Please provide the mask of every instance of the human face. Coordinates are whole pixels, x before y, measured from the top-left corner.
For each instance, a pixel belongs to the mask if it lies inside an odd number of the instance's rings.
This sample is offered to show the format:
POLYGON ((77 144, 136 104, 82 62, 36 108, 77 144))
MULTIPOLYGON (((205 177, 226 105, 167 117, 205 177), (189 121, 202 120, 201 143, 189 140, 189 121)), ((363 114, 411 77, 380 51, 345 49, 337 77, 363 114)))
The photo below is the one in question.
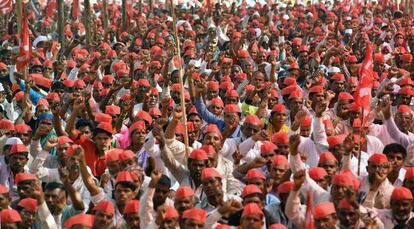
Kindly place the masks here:
POLYGON ((398 105, 402 105, 400 104, 406 105, 410 105, 412 98, 412 96, 403 94, 401 94, 397 96, 398 105))
POLYGON ((192 219, 185 219, 184 222, 184 228, 189 229, 203 229, 204 227, 204 223, 191 220, 192 219))
POLYGON ((203 190, 205 193, 207 197, 214 197, 222 195, 223 193, 221 180, 218 178, 210 178, 202 180, 203 190))
POLYGON ((300 135, 304 137, 309 137, 311 132, 311 127, 309 126, 305 126, 307 127, 300 127, 300 135))
POLYGON ((22 219, 22 223, 21 223, 22 228, 30 228, 32 226, 36 219, 36 212, 26 211, 28 210, 23 209, 19 212, 20 214, 22 219))
POLYGON ((133 167, 133 166, 137 165, 137 161, 135 157, 134 158, 130 158, 122 161, 120 161, 120 169, 123 170, 124 170, 129 167, 133 167))
POLYGON ((343 186, 345 185, 332 184, 331 189, 331 193, 332 201, 336 203, 339 203, 342 199, 346 198, 350 198, 352 197, 349 197, 356 193, 354 191, 351 187, 343 186))
POLYGON ((395 119, 394 119, 397 126, 402 132, 407 133, 410 131, 411 131, 411 125, 413 118, 412 114, 408 113, 402 113, 400 112, 395 115, 395 119))
POLYGON ((332 160, 327 160, 329 161, 323 161, 323 162, 319 164, 319 166, 325 169, 328 175, 328 179, 330 180, 337 172, 338 168, 338 163, 332 160))
POLYGON ((161 222, 160 229, 173 229, 177 228, 178 224, 178 219, 176 218, 171 218, 169 219, 165 219, 161 222))
POLYGON ((261 215, 248 215, 250 216, 245 216, 241 218, 241 222, 242 228, 262 228, 263 224, 263 216, 261 215))
POLYGON ((57 215, 61 213, 63 209, 66 205, 66 198, 65 191, 60 189, 55 189, 53 190, 46 190, 45 193, 45 200, 48 207, 52 215, 57 215))
POLYGON ((272 112, 271 115, 271 120, 272 124, 281 126, 284 125, 287 117, 286 113, 272 112))
POLYGON ((289 155, 290 151, 289 143, 276 143, 276 144, 278 148, 277 151, 276 149, 278 155, 282 155, 287 156, 289 155))
POLYGON ((101 153, 105 152, 105 151, 110 149, 111 145, 112 137, 110 136, 106 133, 98 133, 94 138, 95 143, 96 147, 101 153))
POLYGON ((387 177, 390 170, 390 166, 388 164, 384 164, 376 165, 378 164, 369 163, 367 167, 368 176, 370 181, 372 182, 374 179, 378 179, 382 180, 386 178, 387 177))
POLYGON ((204 168, 206 168, 207 164, 206 161, 192 160, 192 158, 189 162, 188 167, 191 176, 193 180, 200 181, 201 179, 201 173, 204 168))
POLYGON ((6 194, 0 194, 0 211, 4 209, 8 209, 8 207, 10 203, 10 199, 8 195, 8 193, 4 193, 6 194))
POLYGON ((300 110, 302 108, 303 104, 303 100, 302 98, 299 98, 295 99, 290 99, 289 102, 289 108, 290 108, 292 112, 296 112, 300 110))
POLYGON ((9 166, 12 171, 16 174, 19 172, 23 172, 24 168, 28 161, 28 157, 27 153, 14 153, 9 156, 9 166))
POLYGON ((207 90, 206 97, 209 101, 210 100, 214 98, 218 97, 219 91, 220 90, 216 90, 210 89, 208 88, 207 90))
POLYGON ((221 116, 223 111, 223 107, 221 106, 214 105, 210 105, 209 107, 209 111, 215 115, 217 116, 221 116))
MULTIPOLYGON (((109 228, 112 223, 113 215, 113 214, 106 213, 101 211, 96 211, 94 215, 95 216, 94 221, 94 225, 105 228, 109 228)), ((96 228, 98 228, 97 226, 96 228)))
POLYGON ((412 210, 413 206, 412 200, 391 200, 391 208, 394 219, 400 224, 405 224, 408 219, 410 218, 410 214, 412 210))
POLYGON ((116 175, 120 170, 120 166, 119 161, 108 161, 107 160, 106 165, 110 174, 112 175, 116 175))
POLYGON ((340 224, 341 228, 348 229, 354 229, 355 227, 356 222, 360 221, 359 220, 359 216, 358 212, 354 209, 338 209, 338 217, 340 224))
POLYGON ((81 126, 83 127, 79 127, 79 129, 78 129, 82 135, 84 135, 89 138, 93 137, 92 136, 92 132, 89 126, 81 126))
POLYGON ((318 229, 335 229, 336 227, 337 219, 336 215, 332 214, 321 218, 315 219, 315 228, 318 229))
POLYGON ((251 137, 252 136, 257 133, 262 129, 261 126, 252 124, 250 123, 246 123, 246 121, 243 125, 241 130, 242 130, 243 135, 247 138, 251 137))
POLYGON ((216 133, 212 132, 208 132, 210 133, 205 134, 203 143, 206 145, 210 145, 213 146, 216 151, 218 153, 222 146, 222 140, 221 136, 216 133))
POLYGON ((23 143, 23 144, 28 145, 30 143, 31 137, 31 132, 27 131, 20 133, 16 133, 15 136, 21 139, 23 143))
POLYGON ((153 198, 154 206, 156 208, 164 203, 167 197, 169 192, 170 192, 170 187, 166 185, 161 184, 157 184, 153 198))
POLYGON ((120 183, 121 184, 117 184, 115 190, 114 194, 117 205, 124 205, 130 201, 135 197, 135 192, 130 188, 120 183))
POLYGON ((131 136, 131 140, 133 145, 143 145, 145 141, 146 134, 147 134, 145 129, 136 129, 138 130, 134 130, 131 136))
POLYGON ((274 182, 279 183, 281 182, 281 180, 287 171, 288 170, 288 166, 282 165, 272 165, 270 171, 270 173, 274 182))
POLYGON ((193 208, 195 204, 194 201, 194 197, 184 197, 186 198, 179 199, 175 199, 174 206, 176 208, 180 215, 186 210, 193 208))
POLYGON ((399 171, 403 165, 404 161, 404 158, 402 153, 398 152, 391 152, 387 154, 388 161, 390 162, 393 171, 399 171))
POLYGON ((125 214, 124 217, 125 220, 127 225, 130 227, 128 228, 135 228, 140 229, 140 220, 139 213, 128 213, 130 214, 125 214))
POLYGON ((197 132, 198 131, 201 129, 202 122, 201 118, 197 115, 193 114, 195 115, 189 115, 188 120, 188 121, 193 122, 194 126, 194 128, 197 132))

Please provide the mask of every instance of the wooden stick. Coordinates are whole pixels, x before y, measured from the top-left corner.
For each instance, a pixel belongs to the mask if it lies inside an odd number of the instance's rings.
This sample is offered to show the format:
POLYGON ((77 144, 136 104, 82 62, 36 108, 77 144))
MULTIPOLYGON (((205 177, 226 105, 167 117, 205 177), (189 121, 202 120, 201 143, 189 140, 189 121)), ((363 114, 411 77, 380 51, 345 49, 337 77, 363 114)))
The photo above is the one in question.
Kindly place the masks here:
POLYGON ((107 0, 103 0, 103 21, 102 23, 104 32, 105 31, 107 31, 108 27, 108 4, 107 0))
POLYGON ((177 46, 177 51, 176 59, 177 57, 179 62, 178 66, 179 78, 179 82, 181 87, 180 92, 181 104, 183 116, 182 120, 184 128, 184 142, 186 150, 186 155, 188 158, 189 154, 188 149, 189 145, 188 134, 187 122, 186 111, 184 93, 184 87, 182 69, 182 64, 180 54, 180 45, 177 31, 175 10, 174 9, 173 0, 170 0, 171 13, 173 20, 173 24, 172 22, 176 46, 177 46))
POLYGON ((64 25, 64 7, 63 0, 57 0, 58 19, 58 28, 59 42, 61 46, 61 49, 63 49, 65 44, 64 25))
POLYGON ((127 19, 126 10, 127 2, 126 0, 122 0, 122 27, 123 31, 126 31, 127 29, 127 19))
POLYGON ((86 44, 88 47, 91 43, 91 36, 90 15, 91 13, 90 0, 84 0, 84 12, 83 16, 84 22, 83 21, 85 29, 86 44))
POLYGON ((364 109, 365 108, 361 107, 362 111, 361 116, 362 116, 361 121, 360 136, 358 144, 359 144, 359 148, 358 161, 358 168, 357 173, 359 177, 360 175, 361 160, 362 146, 363 129, 364 127, 364 109))

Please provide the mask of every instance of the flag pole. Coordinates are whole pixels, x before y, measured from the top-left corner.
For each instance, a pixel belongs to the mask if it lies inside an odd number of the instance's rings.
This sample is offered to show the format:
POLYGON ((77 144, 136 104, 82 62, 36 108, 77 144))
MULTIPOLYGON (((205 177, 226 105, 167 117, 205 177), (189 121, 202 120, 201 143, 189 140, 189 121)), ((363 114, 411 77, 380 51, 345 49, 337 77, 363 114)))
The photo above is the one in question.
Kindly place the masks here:
POLYGON ((363 131, 364 125, 364 108, 362 105, 361 110, 361 114, 362 118, 361 119, 360 136, 358 144, 359 144, 358 162, 358 168, 357 173, 359 177, 360 175, 361 160, 362 146, 363 131))
POLYGON ((173 3, 173 0, 170 0, 170 4, 172 17, 173 21, 173 30, 177 49, 177 53, 176 58, 178 58, 178 66, 180 89, 180 95, 182 111, 183 116, 182 119, 183 124, 184 128, 184 141, 186 152, 186 153, 187 158, 189 154, 188 150, 189 144, 188 136, 187 123, 186 111, 184 93, 184 87, 182 69, 182 63, 180 53, 180 44, 177 31, 177 27, 175 11, 173 3))
POLYGON ((63 50, 65 45, 64 24, 64 5, 63 0, 57 0, 58 19, 58 26, 59 42, 61 46, 62 51, 63 50))

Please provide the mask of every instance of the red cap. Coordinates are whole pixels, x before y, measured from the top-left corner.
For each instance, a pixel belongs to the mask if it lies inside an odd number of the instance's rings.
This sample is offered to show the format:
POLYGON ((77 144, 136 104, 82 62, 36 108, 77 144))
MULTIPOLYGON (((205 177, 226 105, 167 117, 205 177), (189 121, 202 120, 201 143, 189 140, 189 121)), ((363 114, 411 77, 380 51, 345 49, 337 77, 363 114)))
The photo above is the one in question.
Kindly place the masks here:
POLYGON ((226 91, 226 92, 225 96, 228 97, 237 97, 238 98, 239 96, 238 92, 235 90, 234 89, 230 90, 226 91))
POLYGON ((252 169, 248 170, 248 171, 246 175, 246 180, 259 179, 266 180, 266 178, 264 174, 260 171, 256 169, 252 169))
POLYGON ((73 143, 72 139, 68 138, 70 137, 64 136, 59 136, 58 139, 58 145, 62 145, 67 143, 71 143, 71 144, 73 143))
POLYGON ((108 83, 106 84, 111 83, 116 79, 112 76, 112 75, 105 75, 104 77, 103 75, 102 82, 104 83, 108 83))
POLYGON ((274 152, 277 148, 277 146, 271 142, 269 141, 263 141, 261 146, 260 149, 261 154, 270 153, 274 153, 274 152))
POLYGON ((112 117, 110 115, 102 113, 95 113, 95 122, 101 123, 104 122, 108 122, 108 123, 112 122, 112 117))
POLYGON ((191 153, 190 152, 189 159, 197 160, 199 161, 208 160, 208 158, 207 153, 203 150, 199 149, 194 149, 191 153))
POLYGON ((207 88, 213 90, 214 90, 214 91, 219 89, 219 85, 218 82, 214 81, 211 81, 207 82, 207 88))
POLYGON ((14 125, 12 121, 6 119, 2 119, 1 121, 0 119, 0 130, 16 131, 15 130, 15 129, 14 125))
POLYGON ((410 168, 406 168, 405 179, 405 180, 408 179, 413 179, 414 177, 414 167, 408 167, 410 168))
POLYGON ((135 153, 130 150, 126 150, 122 152, 119 155, 119 159, 120 161, 124 161, 129 159, 134 158, 136 157, 135 153))
POLYGON ((292 99, 303 99, 303 97, 302 93, 298 90, 294 91, 293 91, 288 98, 289 100, 292 99))
POLYGON ((130 134, 134 132, 136 130, 146 130, 146 126, 144 121, 139 121, 135 122, 130 126, 129 131, 130 134))
POLYGON ((400 56, 400 61, 405 62, 411 62, 412 58, 412 55, 408 53, 405 53, 400 56))
POLYGON ((241 195, 242 198, 246 198, 244 197, 254 194, 260 194, 262 195, 263 193, 257 185, 251 184, 245 186, 241 195))
POLYGON ((288 160, 285 156, 281 155, 275 155, 277 156, 273 157, 272 161, 272 165, 275 166, 288 166, 289 164, 288 160))
POLYGON ((128 182, 133 183, 134 181, 132 177, 132 176, 131 172, 127 171, 120 171, 117 175, 115 183, 115 185, 119 183, 120 182, 128 182))
POLYGON ((74 87, 80 87, 85 88, 86 86, 85 82, 83 80, 79 79, 77 80, 75 80, 74 83, 74 87))
POLYGON ((73 226, 78 225, 82 225, 92 229, 94 221, 94 217, 93 215, 81 213, 73 216, 66 220, 64 224, 66 229, 71 229, 73 226))
POLYGON ((272 139, 271 139, 274 144, 279 144, 277 143, 285 144, 289 144, 289 137, 288 133, 284 132, 279 132, 277 133, 276 133, 272 135, 272 139))
POLYGON ((374 62, 385 63, 385 58, 383 54, 381 53, 375 53, 374 56, 374 62))
POLYGON ((285 225, 281 224, 274 224, 270 225, 269 229, 288 229, 285 225))
POLYGON ((240 50, 238 54, 238 57, 241 58, 249 58, 250 56, 248 51, 246 50, 240 50))
POLYGON ((22 222, 21 216, 20 215, 16 210, 10 209, 4 209, 0 212, 0 216, 2 223, 13 223, 22 222))
POLYGON ((312 123, 312 118, 311 116, 307 116, 301 121, 300 126, 301 127, 310 127, 312 123))
POLYGON ((17 153, 28 153, 29 151, 27 147, 23 144, 14 144, 13 146, 12 144, 11 151, 12 154, 17 153))
POLYGON ((151 115, 145 111, 142 110, 138 112, 136 116, 136 118, 141 119, 147 122, 148 122, 149 125, 151 125, 153 121, 151 115))
POLYGON ((350 55, 346 57, 345 62, 349 62, 356 63, 358 62, 357 57, 354 55, 350 55))
POLYGON ((294 185, 292 181, 288 181, 284 182, 278 186, 277 191, 278 194, 288 193, 293 189, 293 185, 294 185))
POLYGON ((17 124, 14 126, 16 133, 22 134, 20 133, 32 132, 32 131, 31 127, 25 124, 17 124))
POLYGON ((198 208, 192 208, 185 211, 184 212, 182 217, 185 219, 189 219, 194 221, 197 222, 205 224, 207 216, 207 212, 205 210, 198 208))
POLYGON ((336 81, 345 81, 345 77, 344 75, 340 73, 337 73, 333 75, 330 79, 336 81))
POLYGON ((352 178, 349 173, 342 172, 342 173, 337 174, 333 177, 332 182, 333 185, 337 185, 351 187, 355 189, 355 185, 352 178))
POLYGON ((226 224, 219 224, 213 229, 231 229, 231 226, 230 226, 226 224))
POLYGON ((348 200, 344 198, 345 199, 342 199, 339 203, 337 208, 340 209, 345 209, 350 210, 354 209, 354 205, 353 207, 348 200))
POLYGON ((319 164, 320 164, 326 161, 335 161, 337 164, 338 162, 337 160, 331 152, 326 152, 321 154, 320 153, 319 164))
POLYGON ((412 89, 408 87, 404 87, 400 89, 397 94, 399 95, 403 94, 405 95, 414 96, 414 93, 412 89))
POLYGON ((215 133, 221 137, 222 137, 221 132, 218 128, 217 125, 213 124, 208 124, 206 127, 204 133, 205 131, 205 134, 213 132, 214 133, 215 133))
POLYGON ((60 97, 59 97, 58 93, 54 92, 49 93, 46 97, 45 96, 46 100, 56 101, 58 102, 60 101, 60 97))
POLYGON ((210 103, 211 106, 214 106, 223 108, 224 106, 224 102, 219 98, 213 98, 210 103))
POLYGON ((108 150, 105 155, 105 160, 106 162, 113 161, 117 161, 119 160, 119 156, 123 151, 122 149, 114 148, 109 150, 108 150))
POLYGON ((340 92, 338 96, 338 101, 353 100, 354 100, 353 96, 350 94, 346 92, 340 92))
POLYGON ((164 219, 168 219, 177 218, 179 217, 179 215, 177 211, 174 207, 169 205, 165 205, 165 212, 164 219))
POLYGON ((262 126, 263 124, 263 122, 255 115, 247 115, 244 120, 245 125, 246 124, 250 124, 258 126, 262 126))
POLYGON ((332 214, 336 213, 335 207, 333 203, 331 202, 323 202, 316 205, 313 210, 313 214, 315 219, 319 219, 323 217, 325 217, 332 214))
POLYGON ((216 155, 217 152, 216 151, 212 145, 204 145, 198 149, 201 150, 205 151, 207 155, 216 155))
POLYGON ((411 192, 408 188, 402 187, 395 187, 393 191, 391 196, 391 200, 413 200, 413 196, 411 192))
POLYGON ((95 211, 99 211, 103 212, 107 214, 111 214, 114 215, 115 213, 115 211, 113 203, 109 201, 104 200, 104 201, 99 202, 95 207, 94 209, 95 211))
POLYGON ((296 84, 295 85, 291 85, 284 88, 283 88, 281 92, 282 96, 285 96, 291 94, 293 92, 298 90, 298 88, 296 84))
POLYGON ((290 64, 288 68, 289 70, 298 69, 299 69, 299 67, 298 63, 294 62, 290 64))
POLYGON ((189 186, 182 186, 178 188, 176 192, 175 197, 177 199, 181 199, 189 197, 195 196, 195 194, 191 187, 189 186))
POLYGON ((18 206, 22 207, 26 210, 32 212, 36 212, 37 208, 37 200, 32 198, 26 198, 21 200, 20 200, 18 204, 18 206))
POLYGON ((211 178, 219 178, 221 179, 222 177, 216 169, 212 168, 205 168, 202 170, 201 179, 202 180, 203 180, 211 178))
POLYGON ((244 208, 242 215, 242 217, 244 217, 252 215, 261 215, 259 216, 263 217, 263 212, 260 208, 256 203, 248 203, 244 208))
POLYGON ((39 99, 36 105, 37 106, 41 106, 41 105, 49 107, 49 104, 47 100, 45 99, 39 99))
POLYGON ((406 105, 399 105, 398 108, 398 113, 411 113, 412 111, 410 107, 406 105))
POLYGON ((325 169, 320 167, 313 167, 315 168, 310 168, 308 174, 309 172, 309 176, 314 180, 319 180, 323 179, 328 175, 325 169))
POLYGON ((241 113, 241 110, 239 106, 235 104, 227 104, 224 109, 224 112, 227 113, 241 113))
POLYGON ((0 194, 4 194, 7 193, 8 194, 9 193, 9 189, 5 186, 0 184, 0 194))
POLYGON ((105 107, 105 113, 111 115, 119 115, 121 112, 120 107, 118 106, 113 105, 109 105, 105 107))
POLYGON ((414 82, 410 79, 412 78, 406 77, 401 78, 398 82, 398 85, 401 86, 409 85, 413 86, 414 84, 414 82))
POLYGON ((341 144, 343 144, 344 141, 346 137, 346 135, 345 134, 341 135, 331 136, 327 138, 327 141, 329 145, 329 148, 331 148, 341 144))
POLYGON ((312 93, 324 93, 324 89, 323 87, 318 85, 319 86, 314 86, 309 89, 309 94, 312 93))
POLYGON ((282 113, 286 113, 286 109, 284 105, 282 104, 277 104, 273 106, 272 111, 273 112, 282 113))
POLYGON ((15 183, 17 184, 23 181, 32 181, 30 180, 34 181, 37 180, 37 177, 34 175, 30 173, 18 173, 17 175, 16 173, 15 179, 15 183))
POLYGON ((385 154, 379 153, 376 153, 372 154, 368 160, 368 162, 373 164, 376 165, 381 165, 389 162, 388 161, 388 160, 385 154))
POLYGON ((95 128, 97 129, 99 129, 103 130, 108 133, 113 134, 113 131, 112 124, 108 122, 103 122, 99 123, 97 127, 95 128))

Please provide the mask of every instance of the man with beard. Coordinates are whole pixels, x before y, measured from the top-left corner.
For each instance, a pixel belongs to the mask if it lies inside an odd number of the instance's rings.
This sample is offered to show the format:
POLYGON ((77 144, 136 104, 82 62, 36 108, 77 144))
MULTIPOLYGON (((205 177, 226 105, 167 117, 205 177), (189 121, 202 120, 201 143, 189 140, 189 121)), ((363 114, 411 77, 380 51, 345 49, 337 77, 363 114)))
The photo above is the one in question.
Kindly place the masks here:
POLYGON ((377 209, 376 211, 379 217, 383 223, 385 228, 394 228, 398 226, 406 225, 409 220, 414 217, 413 208, 413 196, 410 190, 404 187, 398 187, 393 190, 390 200, 391 209, 377 209))

